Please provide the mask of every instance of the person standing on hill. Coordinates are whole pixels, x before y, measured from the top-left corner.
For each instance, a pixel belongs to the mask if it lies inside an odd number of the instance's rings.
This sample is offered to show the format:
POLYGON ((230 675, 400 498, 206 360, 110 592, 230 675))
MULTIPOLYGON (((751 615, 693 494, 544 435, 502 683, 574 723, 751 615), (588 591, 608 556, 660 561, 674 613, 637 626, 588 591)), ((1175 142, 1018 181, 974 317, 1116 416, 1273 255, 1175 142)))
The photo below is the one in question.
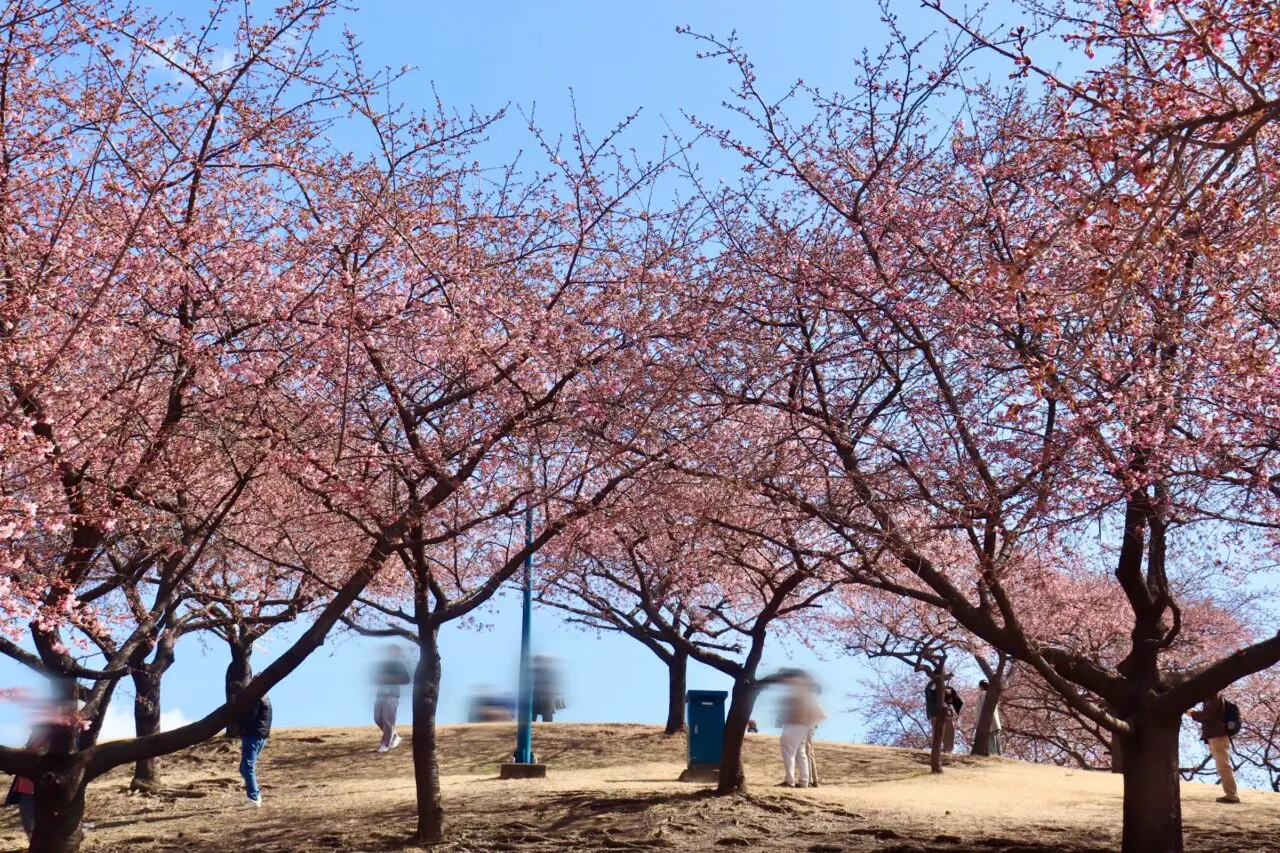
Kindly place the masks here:
POLYGON ((388 650, 386 658, 375 671, 375 682, 377 686, 377 694, 374 707, 374 721, 383 734, 377 750, 380 754, 399 746, 402 740, 395 730, 398 711, 398 702, 400 694, 400 687, 410 683, 411 679, 408 670, 403 661, 403 653, 399 646, 391 645, 388 650))
POLYGON ((948 684, 945 693, 944 701, 947 718, 944 724, 943 751, 947 753, 955 753, 955 726, 964 704, 954 687, 948 684))
POLYGON ((925 689, 926 713, 931 724, 940 717, 942 718, 942 753, 953 753, 955 745, 955 723, 964 703, 951 685, 947 683, 941 702, 937 695, 936 682, 931 679, 925 689))
POLYGON ((1215 693, 1202 702, 1201 711, 1190 710, 1187 716, 1200 723, 1202 740, 1208 745, 1223 787, 1224 795, 1216 800, 1221 803, 1236 804, 1240 802, 1238 791, 1230 758, 1230 732, 1227 716, 1227 703, 1220 694, 1215 693))
POLYGON ((262 803, 262 796, 256 773, 257 761, 269 738, 272 720, 272 707, 269 699, 263 695, 240 720, 241 744, 242 748, 240 770, 246 786, 246 799, 242 806, 249 808, 259 808, 262 803))
POLYGON ((809 730, 805 745, 805 749, 808 765, 809 787, 819 787, 814 749, 813 740, 816 729, 826 718, 826 714, 819 701, 820 688, 816 681, 810 680, 809 686, 811 705, 811 710, 809 730))
MULTIPOLYGON (((1002 725, 998 698, 992 702, 990 726, 988 732, 988 756, 1002 756, 1002 725)), ((981 694, 975 723, 979 723, 986 708, 987 702, 992 699, 988 681, 984 679, 979 682, 978 686, 981 694)))
POLYGON ((810 787, 810 772, 811 766, 809 752, 813 728, 822 719, 822 712, 815 699, 813 680, 806 675, 799 673, 785 680, 790 690, 783 701, 780 722, 782 726, 780 741, 784 774, 783 787, 810 787))

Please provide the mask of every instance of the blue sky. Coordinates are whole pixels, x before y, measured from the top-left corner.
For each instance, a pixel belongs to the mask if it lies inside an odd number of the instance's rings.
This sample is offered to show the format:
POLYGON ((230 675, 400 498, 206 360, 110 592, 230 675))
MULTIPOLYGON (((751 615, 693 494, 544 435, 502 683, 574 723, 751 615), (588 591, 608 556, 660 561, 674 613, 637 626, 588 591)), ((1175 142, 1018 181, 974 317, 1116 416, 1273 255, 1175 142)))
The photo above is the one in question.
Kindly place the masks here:
MULTIPOLYGON (((347 25, 361 40, 368 65, 415 68, 396 93, 411 105, 429 106, 437 93, 451 109, 491 112, 510 105, 512 114, 493 128, 482 154, 499 166, 535 146, 520 113, 531 114, 549 135, 568 134, 573 107, 588 131, 598 138, 631 112, 644 112, 623 143, 651 156, 669 128, 692 137, 685 114, 731 122, 722 105, 737 77, 723 61, 698 60, 698 43, 675 32, 678 25, 724 37, 734 30, 754 61, 765 97, 778 97, 798 78, 829 92, 847 87, 860 52, 878 49, 886 32, 874 0, 793 0, 788 3, 736 0, 613 2, 606 0, 474 0, 460 4, 425 0, 366 0, 364 7, 330 23, 330 34, 347 25)), ((616 635, 596 635, 565 624, 553 610, 541 609, 535 615, 535 651, 559 658, 565 667, 569 705, 562 720, 663 722, 666 711, 666 673, 661 663, 638 643, 616 635)), ((277 726, 368 726, 371 745, 376 739, 366 667, 382 644, 339 631, 272 694, 277 726)), ((464 721, 470 692, 478 686, 514 687, 519 646, 519 600, 513 589, 480 614, 481 628, 447 627, 441 637, 444 671, 439 719, 443 723, 464 721)), ((841 740, 861 739, 859 681, 870 673, 865 664, 832 648, 822 653, 774 638, 766 653, 762 672, 786 665, 810 668, 824 685, 829 719, 819 737, 841 740)), ((178 645, 177 662, 164 681, 163 716, 169 726, 203 715, 220 703, 227 650, 214 638, 189 637, 178 645)), ((735 179, 737 160, 708 144, 694 153, 705 179, 735 179)), ((26 739, 25 712, 15 705, 0 703, 0 743, 17 744, 26 739)), ((132 695, 124 682, 113 705, 106 734, 129 735, 132 729, 132 695)), ((903 22, 912 33, 923 34, 939 25, 912 0, 896 0, 903 22)), ((256 653, 255 666, 260 669, 291 642, 299 628, 269 634, 256 653)), ((205 0, 153 0, 153 7, 198 20, 209 8, 205 0)), ((693 663, 687 685, 692 689, 728 689, 726 677, 693 663)), ((26 670, 0 657, 0 687, 39 685, 26 670)), ((767 704, 756 715, 767 731, 774 719, 767 704)))
MULTIPOLYGON (((573 102, 587 129, 600 136, 628 114, 642 108, 644 114, 626 141, 642 152, 656 151, 668 126, 689 134, 684 112, 717 119, 735 76, 724 62, 697 60, 694 39, 676 34, 677 25, 724 36, 735 29, 756 62, 764 91, 781 94, 796 77, 832 90, 848 82, 857 53, 880 42, 884 30, 872 0, 794 0, 790 3, 707 0, 698 3, 477 0, 461 3, 367 0, 364 7, 341 20, 361 38, 369 65, 412 66, 417 70, 399 87, 400 98, 429 105, 433 87, 448 106, 490 112, 507 105, 536 113, 537 123, 553 136, 567 130, 573 102)), ((661 663, 633 640, 582 633, 545 609, 535 615, 536 650, 562 659, 570 698, 565 720, 662 722, 666 716, 666 676, 661 663)), ((366 664, 379 645, 348 634, 337 635, 272 693, 277 725, 369 725, 374 740, 366 664)), ((473 686, 513 684, 519 645, 519 599, 510 594, 483 615, 483 631, 450 627, 442 636, 444 668, 441 722, 461 721, 473 686)), ((177 662, 163 683, 165 720, 173 724, 202 715, 220 703, 227 652, 215 639, 186 638, 178 646, 177 662)), ((773 642, 763 670, 785 664, 811 667, 826 685, 831 720, 822 733, 827 738, 856 739, 862 727, 856 714, 845 712, 863 670, 861 664, 837 654, 823 662, 810 650, 773 642)), ((517 112, 493 130, 486 152, 500 163, 533 146, 523 119, 517 112)), ((23 710, 0 704, 0 742, 15 744, 26 738, 23 710)), ((707 145, 698 155, 706 177, 733 179, 736 162, 707 145)), ((122 683, 109 724, 109 733, 130 733, 132 696, 122 683)), ((727 679, 695 664, 689 674, 689 688, 726 689, 727 679)), ((0 660, 0 686, 36 685, 28 673, 8 660, 0 660)), ((155 5, 198 20, 209 7, 203 0, 170 0, 155 5)), ((268 637, 256 657, 259 668, 286 647, 293 631, 268 637)), ((915 3, 903 3, 904 16, 922 15, 915 3)), ((771 713, 762 709, 761 723, 772 723, 771 713)))

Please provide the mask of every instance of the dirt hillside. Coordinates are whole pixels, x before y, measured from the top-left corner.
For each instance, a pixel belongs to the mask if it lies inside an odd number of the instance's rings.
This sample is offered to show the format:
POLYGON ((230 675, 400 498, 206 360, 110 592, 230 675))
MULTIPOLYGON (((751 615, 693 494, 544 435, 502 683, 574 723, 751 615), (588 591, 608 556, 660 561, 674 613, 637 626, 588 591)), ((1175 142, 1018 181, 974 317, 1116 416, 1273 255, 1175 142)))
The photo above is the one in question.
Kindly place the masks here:
MULTIPOLYGON (((451 839, 440 851, 690 851, 761 850, 830 853, 845 851, 1031 853, 1116 850, 1118 841, 1121 790, 1119 777, 1049 768, 1009 760, 954 757, 941 777, 931 777, 923 752, 823 742, 817 750, 821 787, 802 791, 781 789, 777 738, 752 734, 747 755, 751 794, 734 798, 712 798, 703 787, 675 782, 683 765, 684 738, 667 738, 652 726, 618 725, 535 725, 535 751, 550 770, 546 781, 499 782, 496 769, 515 743, 511 724, 442 727, 440 734, 443 784, 451 839)), ((404 841, 414 823, 414 790, 407 728, 404 747, 382 756, 374 752, 378 733, 368 729, 284 729, 274 734, 260 764, 265 804, 260 810, 242 811, 237 744, 212 742, 168 758, 163 767, 168 792, 159 796, 130 795, 124 768, 97 782, 89 790, 87 850, 93 853, 183 851, 214 853, 413 850, 404 841)), ((1217 787, 1186 783, 1183 794, 1188 850, 1204 853, 1280 852, 1280 794, 1245 790, 1242 806, 1219 806, 1217 787)), ((5 809, 0 828, 0 850, 24 850, 15 809, 5 809)))

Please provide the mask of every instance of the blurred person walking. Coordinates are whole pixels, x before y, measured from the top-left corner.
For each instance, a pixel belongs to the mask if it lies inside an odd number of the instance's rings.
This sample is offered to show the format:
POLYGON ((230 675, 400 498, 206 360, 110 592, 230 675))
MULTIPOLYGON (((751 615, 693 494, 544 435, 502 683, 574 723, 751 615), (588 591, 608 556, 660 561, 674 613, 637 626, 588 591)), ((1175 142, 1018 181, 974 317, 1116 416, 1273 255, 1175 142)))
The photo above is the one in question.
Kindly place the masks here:
POLYGON ((817 728, 827 717, 824 709, 821 705, 819 699, 821 688, 814 680, 810 679, 809 687, 811 691, 812 713, 812 721, 805 744, 805 751, 808 762, 809 778, 809 787, 819 787, 813 740, 817 728))
MULTIPOLYGON (((60 740, 64 749, 77 741, 82 731, 77 714, 79 708, 78 703, 72 700, 57 700, 43 703, 35 714, 32 732, 26 744, 27 749, 43 752, 60 740)), ((36 788, 34 778, 15 776, 4 802, 5 806, 17 806, 21 825, 28 840, 33 836, 36 822, 36 788)), ((94 824, 82 821, 81 830, 89 830, 94 824)))
POLYGON ((806 674, 798 673, 784 680, 788 687, 788 694, 783 700, 781 717, 782 733, 780 741, 784 774, 783 787, 810 787, 810 782, 812 730, 825 716, 817 702, 815 694, 816 683, 806 674))
POLYGON ((402 739, 395 731, 401 686, 411 683, 410 674, 403 660, 403 651, 399 646, 393 645, 388 648, 386 657, 376 669, 374 679, 377 686, 377 694, 374 706, 374 722, 381 729, 382 737, 376 752, 383 753, 400 746, 402 739))
POLYGON ((532 718, 536 722, 540 717, 542 722, 549 723, 553 722, 555 712, 564 709, 566 705, 561 690, 559 677, 554 661, 548 656, 536 656, 533 661, 532 672, 533 677, 532 718))

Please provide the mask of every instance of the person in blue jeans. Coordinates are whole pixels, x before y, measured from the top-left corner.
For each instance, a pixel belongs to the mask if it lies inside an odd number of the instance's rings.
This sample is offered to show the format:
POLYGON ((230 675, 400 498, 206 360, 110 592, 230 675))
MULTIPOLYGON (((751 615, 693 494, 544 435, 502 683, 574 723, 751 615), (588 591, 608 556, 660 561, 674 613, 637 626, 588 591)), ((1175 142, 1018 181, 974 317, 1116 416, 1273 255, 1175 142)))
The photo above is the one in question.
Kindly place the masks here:
POLYGON ((256 770, 258 757, 266 745, 270 734, 272 711, 270 700, 264 695, 240 720, 241 742, 241 757, 240 772, 245 781, 246 799, 243 805, 247 808, 259 808, 262 803, 262 795, 257 779, 256 770))

